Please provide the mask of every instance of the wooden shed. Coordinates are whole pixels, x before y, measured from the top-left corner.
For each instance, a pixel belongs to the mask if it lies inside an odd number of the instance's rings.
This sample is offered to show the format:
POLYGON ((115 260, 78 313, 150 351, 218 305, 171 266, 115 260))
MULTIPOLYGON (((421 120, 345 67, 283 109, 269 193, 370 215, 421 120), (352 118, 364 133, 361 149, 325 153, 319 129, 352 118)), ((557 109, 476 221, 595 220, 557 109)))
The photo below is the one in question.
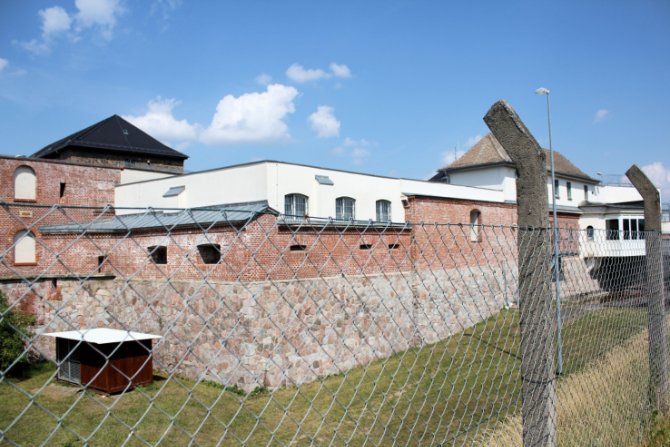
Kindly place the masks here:
POLYGON ((161 336, 128 331, 100 328, 86 330, 42 334, 56 339, 56 356, 58 364, 58 381, 79 384, 84 387, 106 393, 113 393, 131 389, 137 386, 151 384, 153 380, 152 339, 161 339, 161 336))

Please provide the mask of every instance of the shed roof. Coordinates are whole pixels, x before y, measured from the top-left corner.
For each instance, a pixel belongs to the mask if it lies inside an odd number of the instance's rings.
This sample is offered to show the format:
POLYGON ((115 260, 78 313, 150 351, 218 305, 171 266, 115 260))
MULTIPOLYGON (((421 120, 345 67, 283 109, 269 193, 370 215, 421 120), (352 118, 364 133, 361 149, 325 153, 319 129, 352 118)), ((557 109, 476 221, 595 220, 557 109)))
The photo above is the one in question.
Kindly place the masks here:
MULTIPOLYGON (((469 169, 491 165, 507 165, 514 166, 512 160, 497 139, 489 132, 477 143, 462 156, 450 164, 440 169, 446 172, 469 169)), ((586 174, 569 161, 565 156, 554 150, 554 168, 556 173, 579 178, 598 184, 598 180, 591 177, 586 174)), ((550 150, 544 149, 545 153, 547 170, 551 170, 551 165, 550 150)))
POLYGON ((63 149, 71 146, 98 149, 103 149, 109 151, 124 153, 142 154, 175 159, 186 160, 188 156, 171 148, 155 139, 116 114, 106 119, 55 142, 30 156, 36 158, 50 158, 63 149))
POLYGON ((133 230, 160 228, 168 231, 176 227, 193 226, 208 227, 212 225, 220 225, 240 223, 245 223, 255 218, 258 214, 268 212, 277 214, 268 205, 267 201, 252 202, 221 205, 199 209, 193 209, 170 212, 151 210, 142 213, 134 214, 120 215, 110 219, 97 220, 91 222, 50 225, 40 226, 40 233, 49 234, 108 233, 126 233, 133 230))
POLYGON ((97 344, 120 343, 120 342, 141 340, 158 339, 163 337, 158 335, 104 328, 89 329, 50 333, 41 334, 43 335, 53 337, 86 342, 97 344))

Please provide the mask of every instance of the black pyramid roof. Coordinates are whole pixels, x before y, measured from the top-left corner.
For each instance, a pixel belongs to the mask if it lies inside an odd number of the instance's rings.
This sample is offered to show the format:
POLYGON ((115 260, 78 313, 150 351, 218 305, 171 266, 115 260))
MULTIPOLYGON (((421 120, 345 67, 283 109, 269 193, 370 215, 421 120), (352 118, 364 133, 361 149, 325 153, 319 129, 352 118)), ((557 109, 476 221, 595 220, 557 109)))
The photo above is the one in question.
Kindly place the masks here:
POLYGON ((122 153, 143 154, 185 160, 188 156, 165 145, 117 115, 114 115, 108 118, 45 147, 31 156, 33 158, 52 158, 53 154, 57 154, 60 150, 71 146, 98 149, 122 153))

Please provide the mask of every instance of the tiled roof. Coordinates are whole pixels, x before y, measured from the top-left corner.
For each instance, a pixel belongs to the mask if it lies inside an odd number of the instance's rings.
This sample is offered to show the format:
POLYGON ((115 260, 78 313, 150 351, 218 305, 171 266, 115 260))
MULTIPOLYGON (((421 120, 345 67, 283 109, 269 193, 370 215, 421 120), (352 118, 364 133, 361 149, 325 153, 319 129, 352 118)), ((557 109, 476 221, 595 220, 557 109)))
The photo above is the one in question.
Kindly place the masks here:
POLYGON ((123 153, 142 154, 185 160, 188 156, 165 145, 117 115, 114 115, 106 119, 47 146, 32 155, 33 158, 47 158, 68 146, 91 148, 123 153))
POLYGON ((127 233, 134 230, 159 229, 171 230, 175 228, 187 226, 198 226, 206 229, 213 225, 227 225, 237 223, 247 223, 254 219, 258 214, 267 212, 276 213, 268 207, 267 200, 247 203, 223 205, 201 209, 191 209, 172 213, 168 212, 149 210, 143 213, 120 215, 110 219, 103 219, 85 223, 75 223, 40 226, 40 233, 48 234, 113 233, 127 233))
MULTIPOLYGON (((494 164, 507 164, 513 167, 513 162, 505 150, 495 137, 489 132, 476 144, 462 156, 450 164, 439 170, 446 172, 465 169, 494 164)), ((568 159, 558 152, 554 150, 554 164, 555 172, 560 174, 587 179, 594 182, 598 182, 598 180, 594 179, 586 174, 569 161, 568 159)), ((547 169, 551 168, 550 150, 544 149, 546 157, 547 169)))

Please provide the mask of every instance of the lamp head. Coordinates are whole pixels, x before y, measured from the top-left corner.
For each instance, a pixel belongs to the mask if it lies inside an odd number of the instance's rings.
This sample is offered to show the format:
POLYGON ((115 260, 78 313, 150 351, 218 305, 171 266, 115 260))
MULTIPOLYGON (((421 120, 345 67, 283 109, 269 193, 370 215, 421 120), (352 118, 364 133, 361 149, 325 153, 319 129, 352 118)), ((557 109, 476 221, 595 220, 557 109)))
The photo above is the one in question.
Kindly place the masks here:
POLYGON ((551 92, 548 89, 544 88, 539 88, 534 92, 537 94, 548 94, 551 92))

